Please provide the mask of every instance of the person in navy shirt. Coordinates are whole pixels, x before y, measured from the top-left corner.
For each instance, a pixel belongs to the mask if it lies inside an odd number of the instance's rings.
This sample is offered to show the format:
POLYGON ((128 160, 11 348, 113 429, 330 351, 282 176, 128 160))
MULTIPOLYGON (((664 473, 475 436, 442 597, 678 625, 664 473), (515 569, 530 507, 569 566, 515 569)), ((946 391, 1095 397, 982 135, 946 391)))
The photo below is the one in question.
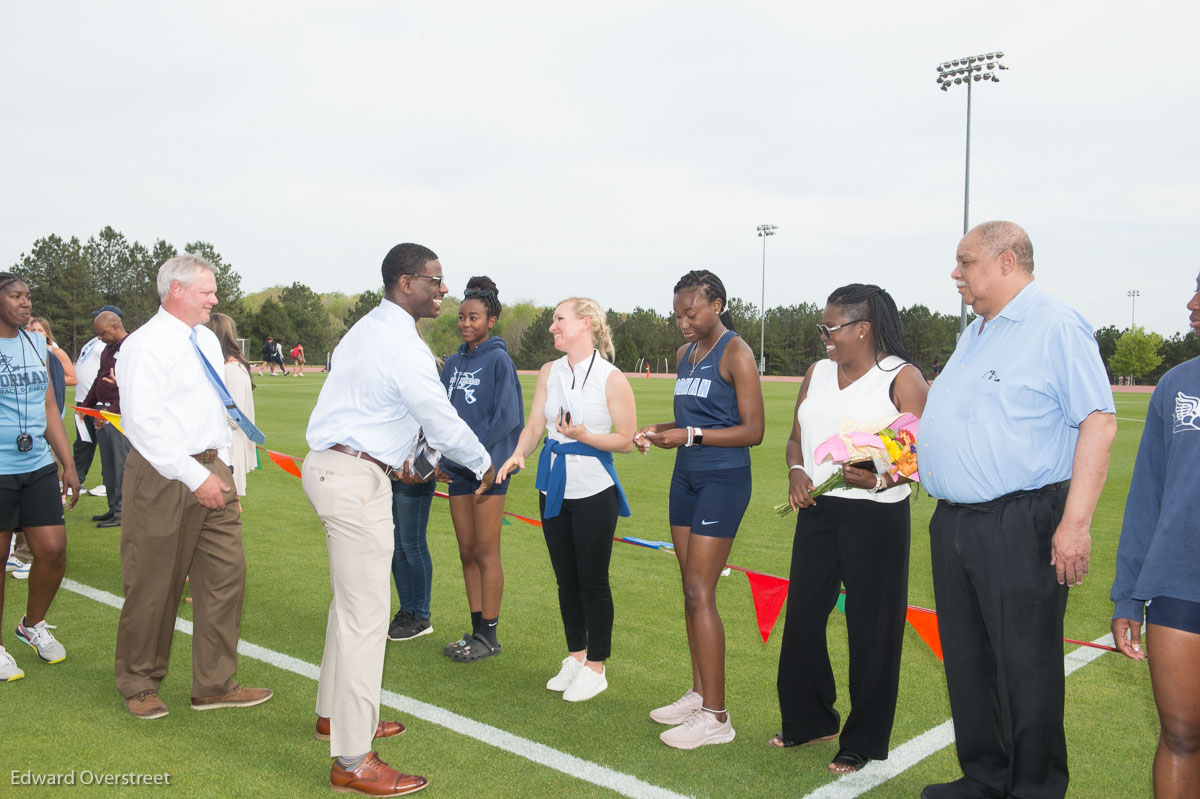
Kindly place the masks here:
MULTIPOLYGON (((458 329, 464 343, 446 361, 440 376, 452 405, 490 453, 493 465, 499 467, 515 448, 524 424, 522 389, 504 340, 490 335, 502 310, 496 285, 490 278, 483 276, 469 279, 458 314, 458 329)), ((442 651, 457 662, 474 662, 498 653, 497 627, 504 580, 500 556, 500 536, 508 481, 496 482, 480 499, 473 495, 480 485, 473 472, 445 458, 439 463, 439 479, 449 483, 450 511, 459 548, 472 626, 471 632, 442 651)))
POLYGON ((652 446, 678 450, 669 495, 669 526, 682 576, 686 627, 692 656, 693 685, 680 699, 650 712, 651 720, 673 726, 659 736, 669 746, 684 749, 733 741, 735 734, 725 703, 724 632, 715 601, 717 582, 726 562, 752 491, 749 448, 762 442, 764 431, 764 409, 760 382, 752 349, 732 330, 725 289, 719 277, 705 269, 686 273, 674 287, 675 320, 687 343, 678 349, 673 421, 642 427, 634 441, 644 454, 652 446))
POLYGON ((1090 325, 1075 310, 1041 292, 1033 279, 1033 248, 1027 233, 1014 223, 996 221, 979 225, 960 240, 951 277, 978 317, 960 337, 954 352, 929 390, 918 438, 918 461, 922 484, 939 501, 930 523, 932 569, 940 633, 959 762, 964 776, 953 782, 924 787, 922 799, 1010 798, 1062 799, 1068 783, 1064 714, 1063 623, 1069 585, 1080 585, 1089 568, 1091 518, 1104 483, 1117 421, 1110 386, 1090 325))
MULTIPOLYGON (((1124 654, 1139 661, 1148 658, 1140 643, 1143 618, 1153 655, 1149 660, 1150 677, 1160 717, 1160 736, 1153 766, 1154 794, 1159 799, 1192 796, 1200 782, 1200 682, 1196 678, 1196 666, 1200 661, 1200 538, 1196 535, 1200 509, 1200 493, 1196 489, 1196 476, 1200 469, 1200 358, 1194 358, 1168 371, 1152 394, 1130 488, 1117 556, 1117 570, 1110 598, 1116 604, 1111 626, 1116 647, 1124 654)), ((1200 277, 1188 306, 1192 333, 1200 337, 1200 277)))

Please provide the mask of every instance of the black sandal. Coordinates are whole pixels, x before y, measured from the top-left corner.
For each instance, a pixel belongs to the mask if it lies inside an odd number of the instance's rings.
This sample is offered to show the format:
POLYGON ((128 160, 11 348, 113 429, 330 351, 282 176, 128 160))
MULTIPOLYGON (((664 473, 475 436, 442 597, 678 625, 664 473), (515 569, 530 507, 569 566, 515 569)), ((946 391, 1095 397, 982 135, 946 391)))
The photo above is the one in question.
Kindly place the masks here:
POLYGON ((474 634, 464 639, 465 645, 449 655, 456 662, 475 662, 500 653, 501 647, 498 643, 493 647, 482 635, 474 634))
POLYGON ((831 772, 842 774, 852 773, 861 770, 871 759, 858 753, 845 749, 840 749, 831 762, 828 767, 831 772), (844 766, 846 769, 838 769, 834 768, 835 765, 844 766))

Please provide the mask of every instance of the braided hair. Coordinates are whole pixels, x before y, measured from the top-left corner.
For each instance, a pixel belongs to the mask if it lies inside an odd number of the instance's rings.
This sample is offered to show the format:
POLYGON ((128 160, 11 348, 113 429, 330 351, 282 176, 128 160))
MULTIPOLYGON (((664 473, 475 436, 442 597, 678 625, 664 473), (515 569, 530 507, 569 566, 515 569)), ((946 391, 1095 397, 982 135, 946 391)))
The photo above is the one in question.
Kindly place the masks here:
POLYGON ((734 330, 732 316, 728 309, 728 302, 725 288, 721 279, 709 270, 692 270, 679 279, 674 288, 673 293, 677 294, 681 291, 691 289, 702 289, 706 297, 709 301, 719 300, 721 304, 719 314, 719 319, 728 330, 734 330))
POLYGON ((896 304, 887 291, 874 284, 850 284, 835 290, 827 299, 827 304, 841 307, 856 321, 868 321, 872 324, 876 364, 886 355, 895 355, 907 363, 912 361, 904 343, 901 324, 896 304))
POLYGON ((498 289, 493 280, 486 276, 475 276, 468 280, 464 293, 463 301, 474 299, 480 301, 484 306, 488 317, 498 319, 502 311, 502 307, 498 298, 498 289))
POLYGON ((7 289, 12 283, 20 281, 24 283, 23 278, 13 273, 5 271, 6 272, 0 272, 0 291, 7 289))

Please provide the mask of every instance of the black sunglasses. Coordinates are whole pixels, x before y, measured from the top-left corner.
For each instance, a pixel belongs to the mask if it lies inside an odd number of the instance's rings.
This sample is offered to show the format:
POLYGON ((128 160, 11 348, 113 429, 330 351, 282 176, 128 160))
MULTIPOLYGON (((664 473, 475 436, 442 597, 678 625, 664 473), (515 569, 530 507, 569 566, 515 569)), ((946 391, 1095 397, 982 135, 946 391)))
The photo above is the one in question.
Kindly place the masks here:
POLYGON ((469 288, 464 293, 464 300, 470 298, 476 297, 483 298, 487 298, 495 296, 495 294, 491 289, 483 288, 469 288))

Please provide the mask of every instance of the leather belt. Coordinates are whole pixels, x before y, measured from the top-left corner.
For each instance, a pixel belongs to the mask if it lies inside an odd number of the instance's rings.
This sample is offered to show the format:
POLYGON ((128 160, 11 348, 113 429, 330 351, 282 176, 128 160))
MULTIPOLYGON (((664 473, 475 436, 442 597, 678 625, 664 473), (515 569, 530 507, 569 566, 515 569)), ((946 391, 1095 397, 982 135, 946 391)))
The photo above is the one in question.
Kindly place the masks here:
POLYGON ((978 512, 990 513, 999 510, 1001 505, 1011 500, 1026 496, 1070 489, 1071 480, 1067 480, 1056 483, 1048 484, 1037 489, 1027 490, 1021 490, 1004 495, 995 499, 981 503, 958 503, 943 499, 938 501, 954 507, 959 507, 978 512))
POLYGON ((203 464, 208 464, 217 459, 218 453, 218 449, 209 449, 200 453, 191 455, 194 459, 203 464))
POLYGON ((385 475, 394 481, 400 481, 393 467, 381 461, 366 453, 342 444, 335 444, 328 448, 353 457, 368 461, 374 464, 384 471, 385 475))

